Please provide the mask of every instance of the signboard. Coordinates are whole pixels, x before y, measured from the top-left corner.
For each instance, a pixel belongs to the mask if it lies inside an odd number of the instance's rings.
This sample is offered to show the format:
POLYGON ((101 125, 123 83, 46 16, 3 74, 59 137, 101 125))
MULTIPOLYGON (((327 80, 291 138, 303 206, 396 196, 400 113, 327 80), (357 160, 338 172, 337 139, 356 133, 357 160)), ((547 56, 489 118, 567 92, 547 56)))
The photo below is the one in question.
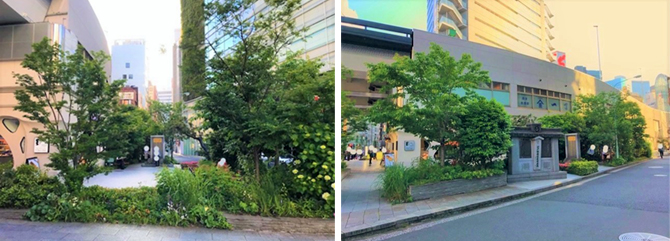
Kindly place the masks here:
POLYGON ((37 138, 35 138, 34 141, 34 153, 41 154, 45 153, 49 153, 49 144, 43 141, 41 141, 37 138))
POLYGON ((393 165, 394 159, 394 154, 392 153, 386 153, 388 154, 384 154, 384 158, 385 166, 388 167, 393 165))
POLYGON ((564 52, 556 51, 554 51, 553 54, 554 57, 556 57, 556 64, 558 64, 560 66, 565 67, 566 65, 566 56, 564 52))
POLYGON ((530 108, 531 106, 531 97, 530 95, 522 94, 518 94, 518 106, 521 107, 525 107, 530 108))
POLYGON ((538 136, 534 138, 534 145, 534 150, 532 154, 533 161, 533 165, 535 170, 540 170, 541 168, 542 147, 542 142, 544 138, 538 136))
POLYGON ((26 159, 26 163, 24 164, 28 165, 31 165, 39 169, 39 161, 37 157, 34 157, 26 159))
POLYGON ((165 149, 164 136, 160 135, 156 135, 158 136, 151 136, 151 142, 150 149, 151 159, 149 160, 155 161, 157 165, 160 165, 163 160, 164 160, 165 154, 165 149))

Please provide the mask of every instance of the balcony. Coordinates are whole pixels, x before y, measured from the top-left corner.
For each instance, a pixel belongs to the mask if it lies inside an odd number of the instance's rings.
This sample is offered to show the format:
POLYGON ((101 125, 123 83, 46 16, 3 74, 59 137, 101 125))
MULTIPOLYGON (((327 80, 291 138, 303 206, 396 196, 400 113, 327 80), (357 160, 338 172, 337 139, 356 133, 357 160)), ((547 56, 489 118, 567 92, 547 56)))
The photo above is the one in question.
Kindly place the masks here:
POLYGON ((454 3, 449 0, 440 0, 439 9, 439 11, 440 15, 444 15, 449 14, 453 18, 455 23, 458 28, 465 28, 467 25, 467 20, 464 20, 464 19, 461 14, 458 10, 454 3))
POLYGON ((453 0, 457 8, 460 12, 465 12, 467 9, 467 0, 453 0))
POLYGON ((544 42, 548 43, 547 44, 547 46, 550 50, 554 51, 552 50, 556 50, 555 49, 551 43, 552 42, 548 40, 544 42))
POLYGON ((549 28, 553 28, 554 26, 549 19, 549 17, 548 19, 545 15, 545 21, 547 25, 549 28))
POLYGON ((550 30, 549 29, 545 29, 545 31, 544 31, 548 38, 550 39, 554 39, 555 37, 552 35, 550 30))
POLYGON ((552 52, 548 51, 547 50, 546 57, 547 58, 549 62, 553 62, 556 61, 556 58, 554 57, 552 52))
MULTIPOLYGON (((455 36, 457 36, 461 39, 463 39, 463 35, 461 31, 457 26, 457 24, 453 20, 448 18, 444 16, 440 16, 438 24, 438 32, 442 33, 445 32, 449 32, 450 30, 455 33, 455 36)), ((447 34, 447 35, 454 36, 454 35, 447 34)))
POLYGON ((549 7, 545 4, 543 4, 547 14, 549 17, 553 17, 554 16, 552 12, 550 11, 549 7))

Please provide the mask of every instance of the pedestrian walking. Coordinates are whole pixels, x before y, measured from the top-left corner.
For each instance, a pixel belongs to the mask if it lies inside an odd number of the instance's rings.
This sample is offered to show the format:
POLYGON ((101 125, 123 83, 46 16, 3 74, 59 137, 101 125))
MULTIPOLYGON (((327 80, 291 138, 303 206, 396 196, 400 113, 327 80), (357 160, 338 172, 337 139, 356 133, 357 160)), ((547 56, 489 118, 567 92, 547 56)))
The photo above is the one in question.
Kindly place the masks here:
POLYGON ((383 154, 382 150, 378 150, 376 154, 376 159, 380 161, 380 166, 382 166, 384 162, 384 152, 383 154))
POLYGON ((662 159, 664 155, 664 145, 661 143, 658 144, 658 149, 661 160, 662 159))

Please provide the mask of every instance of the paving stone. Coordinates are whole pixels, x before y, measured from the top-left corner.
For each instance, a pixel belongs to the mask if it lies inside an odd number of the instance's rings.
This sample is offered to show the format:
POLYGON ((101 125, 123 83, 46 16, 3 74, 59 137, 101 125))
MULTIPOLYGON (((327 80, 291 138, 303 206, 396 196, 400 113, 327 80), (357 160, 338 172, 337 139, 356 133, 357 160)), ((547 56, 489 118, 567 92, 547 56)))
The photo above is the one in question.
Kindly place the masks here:
POLYGON ((92 241, 96 239, 98 235, 99 234, 81 233, 70 233, 60 239, 64 240, 73 241, 92 241))

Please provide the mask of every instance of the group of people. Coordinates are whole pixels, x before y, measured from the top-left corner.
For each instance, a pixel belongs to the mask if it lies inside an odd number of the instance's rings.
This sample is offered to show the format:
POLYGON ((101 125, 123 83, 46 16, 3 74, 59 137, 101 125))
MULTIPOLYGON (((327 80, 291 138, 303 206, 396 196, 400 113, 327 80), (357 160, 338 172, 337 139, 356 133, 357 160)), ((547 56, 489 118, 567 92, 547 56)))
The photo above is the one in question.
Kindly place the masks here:
POLYGON ((364 159, 366 157, 370 157, 368 158, 369 162, 369 166, 371 166, 373 161, 379 161, 380 165, 384 165, 384 154, 385 148, 381 149, 374 150, 373 151, 372 148, 368 149, 367 153, 365 153, 359 150, 358 152, 352 151, 347 151, 345 154, 344 159, 345 161, 356 160, 364 159))

